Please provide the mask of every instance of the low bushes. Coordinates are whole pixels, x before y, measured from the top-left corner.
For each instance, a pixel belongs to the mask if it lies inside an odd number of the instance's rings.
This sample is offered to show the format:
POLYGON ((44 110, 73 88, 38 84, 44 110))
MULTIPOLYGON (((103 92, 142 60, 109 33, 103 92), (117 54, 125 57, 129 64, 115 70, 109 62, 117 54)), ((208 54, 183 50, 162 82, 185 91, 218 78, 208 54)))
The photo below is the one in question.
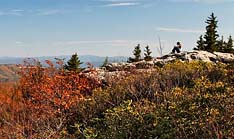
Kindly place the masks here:
MULTIPOLYGON (((87 80, 79 75, 80 80, 76 80, 78 75, 63 74, 59 73, 59 80, 57 80, 58 74, 50 77, 51 73, 47 71, 43 72, 43 77, 49 76, 50 80, 57 81, 56 86, 63 88, 72 84, 76 81, 74 85, 83 86, 78 89, 80 96, 76 98, 73 94, 65 100, 65 104, 69 104, 70 100, 74 103, 68 107, 63 107, 63 105, 57 105, 52 101, 47 97, 43 97, 46 92, 56 95, 51 98, 57 98, 57 93, 60 89, 58 88, 51 92, 52 88, 55 88, 55 84, 47 83, 41 79, 30 77, 31 81, 26 84, 20 84, 20 88, 25 87, 29 84, 30 88, 39 83, 41 86, 33 91, 30 91, 36 95, 41 94, 42 100, 32 99, 30 94, 28 98, 22 97, 23 102, 30 100, 31 105, 37 104, 36 110, 40 110, 43 105, 49 106, 50 110, 58 110, 59 107, 61 112, 54 114, 45 114, 31 111, 37 116, 25 116, 27 110, 33 110, 27 108, 23 113, 14 115, 6 110, 4 116, 8 115, 8 123, 17 125, 17 129, 6 128, 8 125, 3 120, 2 125, 3 129, 1 133, 6 136, 6 130, 14 131, 14 137, 55 138, 79 138, 83 139, 88 138, 111 138, 109 139, 136 138, 196 138, 234 138, 234 103, 233 101, 234 97, 233 76, 229 74, 233 72, 233 65, 216 64, 197 62, 185 63, 176 61, 154 69, 152 72, 140 72, 134 71, 135 74, 129 75, 117 81, 112 80, 110 86, 103 88, 94 85, 94 81, 87 80), (30 134, 26 132, 26 121, 31 121, 30 126, 30 134), (83 92, 81 91, 83 87, 91 89, 83 92), (25 117, 17 121, 17 116, 25 117), (49 86, 49 92, 45 89, 47 86, 49 86)), ((67 93, 73 93, 68 88, 67 93)), ((22 80, 29 76, 22 76, 22 80)), ((23 104, 28 106, 28 102, 23 104)))

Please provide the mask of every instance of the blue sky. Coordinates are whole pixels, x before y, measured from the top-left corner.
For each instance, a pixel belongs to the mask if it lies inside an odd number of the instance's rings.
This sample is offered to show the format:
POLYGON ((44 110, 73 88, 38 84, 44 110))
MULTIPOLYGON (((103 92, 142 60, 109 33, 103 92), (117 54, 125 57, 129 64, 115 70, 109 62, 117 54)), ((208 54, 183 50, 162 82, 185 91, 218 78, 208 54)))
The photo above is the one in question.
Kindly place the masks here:
POLYGON ((152 50, 155 57, 159 55, 157 49, 159 44, 158 37, 160 37, 162 42, 164 54, 169 53, 176 42, 181 41, 183 46, 183 50, 190 51, 194 47, 199 36, 204 33, 205 25, 205 20, 213 11, 219 20, 218 27, 218 32, 226 38, 230 35, 234 36, 234 0, 0 0, 0 56, 20 56, 24 57, 41 56, 49 56, 70 55, 76 52, 80 55, 117 56, 131 56, 133 48, 139 43, 142 44, 142 49, 148 44, 152 50))

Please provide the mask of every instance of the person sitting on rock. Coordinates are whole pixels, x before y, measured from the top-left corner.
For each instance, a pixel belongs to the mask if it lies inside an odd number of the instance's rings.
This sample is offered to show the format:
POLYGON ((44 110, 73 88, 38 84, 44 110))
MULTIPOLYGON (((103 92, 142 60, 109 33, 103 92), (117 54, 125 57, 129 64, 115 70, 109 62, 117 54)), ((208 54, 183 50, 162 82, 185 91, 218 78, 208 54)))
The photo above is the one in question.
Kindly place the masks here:
POLYGON ((180 52, 181 47, 182 47, 180 42, 177 42, 177 43, 176 47, 175 45, 172 51, 172 53, 176 53, 174 52, 180 53, 181 51, 180 52))

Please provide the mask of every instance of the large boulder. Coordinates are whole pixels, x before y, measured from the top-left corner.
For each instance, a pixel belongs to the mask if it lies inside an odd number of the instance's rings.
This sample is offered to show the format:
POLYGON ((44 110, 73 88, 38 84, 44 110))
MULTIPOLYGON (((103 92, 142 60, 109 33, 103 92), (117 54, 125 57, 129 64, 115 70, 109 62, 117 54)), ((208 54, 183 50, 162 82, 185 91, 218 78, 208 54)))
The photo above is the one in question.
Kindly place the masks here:
POLYGON ((227 63, 234 62, 234 54, 228 53, 214 52, 214 53, 218 58, 220 62, 227 63))
POLYGON ((124 71, 122 70, 130 71, 134 69, 146 69, 154 67, 154 62, 152 61, 146 61, 142 60, 142 61, 130 63, 123 63, 125 62, 117 63, 110 63, 105 66, 105 69, 108 71, 124 71))
POLYGON ((207 62, 217 62, 218 60, 217 56, 215 54, 205 51, 194 51, 192 52, 187 52, 186 57, 186 58, 188 61, 192 61, 197 60, 207 62))
POLYGON ((116 71, 131 70, 132 68, 136 68, 130 63, 121 62, 119 63, 108 63, 105 67, 106 70, 109 71, 116 71))

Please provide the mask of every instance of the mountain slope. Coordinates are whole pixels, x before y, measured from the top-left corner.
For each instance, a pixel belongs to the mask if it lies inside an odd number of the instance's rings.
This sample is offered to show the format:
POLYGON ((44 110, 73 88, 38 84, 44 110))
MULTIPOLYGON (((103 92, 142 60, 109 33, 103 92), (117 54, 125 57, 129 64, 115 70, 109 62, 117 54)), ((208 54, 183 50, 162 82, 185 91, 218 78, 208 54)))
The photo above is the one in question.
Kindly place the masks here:
POLYGON ((19 69, 16 65, 0 65, 0 82, 12 81, 16 81, 19 77, 20 76, 16 73, 20 70, 19 69))

